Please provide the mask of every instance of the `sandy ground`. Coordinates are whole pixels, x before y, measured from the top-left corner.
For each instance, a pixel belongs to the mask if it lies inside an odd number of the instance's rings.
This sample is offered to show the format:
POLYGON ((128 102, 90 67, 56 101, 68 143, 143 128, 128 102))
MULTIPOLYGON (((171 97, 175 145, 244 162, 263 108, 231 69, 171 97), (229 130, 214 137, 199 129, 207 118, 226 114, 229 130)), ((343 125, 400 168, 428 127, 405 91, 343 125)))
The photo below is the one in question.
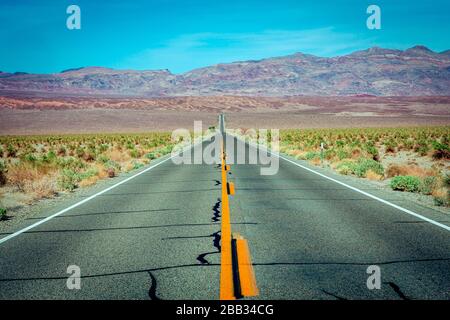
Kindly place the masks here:
POLYGON ((194 120, 202 120, 204 128, 217 124, 217 117, 222 111, 226 114, 227 126, 231 128, 325 128, 370 127, 427 126, 450 125, 450 97, 284 97, 276 98, 223 96, 219 97, 183 97, 144 99, 78 98, 45 98, 27 97, 13 98, 0 96, 0 135, 74 133, 170 131, 179 128, 193 129, 194 120))
POLYGON ((170 131, 179 128, 184 128, 193 130, 193 124, 195 120, 202 120, 206 130, 209 125, 215 125, 217 122, 217 117, 215 113, 162 111, 129 110, 101 109, 75 110, 13 110, 7 109, 0 111, 0 134, 5 135, 28 134, 84 133, 98 133, 103 132, 110 133, 133 132, 166 131, 170 131))
MULTIPOLYGON (((128 132, 169 131, 179 128, 193 129, 194 121, 202 121, 204 129, 217 123, 218 112, 180 111, 123 110, 119 109, 55 110, 29 110, 1 109, 0 114, 0 135, 42 134, 71 133, 128 132)), ((226 112, 227 128, 276 128, 280 129, 293 128, 337 128, 360 127, 387 127, 410 126, 431 126, 450 125, 450 116, 416 116, 412 115, 404 116, 369 116, 317 114, 292 111, 236 112, 226 112)))
POLYGON ((450 116, 443 116, 439 117, 433 116, 422 117, 416 116, 364 116, 350 115, 342 116, 326 114, 306 114, 299 112, 290 111, 284 112, 277 112, 255 113, 233 113, 227 114, 227 118, 229 126, 243 128, 252 128, 252 125, 258 128, 277 128, 281 129, 298 128, 353 128, 384 127, 433 126, 450 125, 450 116))

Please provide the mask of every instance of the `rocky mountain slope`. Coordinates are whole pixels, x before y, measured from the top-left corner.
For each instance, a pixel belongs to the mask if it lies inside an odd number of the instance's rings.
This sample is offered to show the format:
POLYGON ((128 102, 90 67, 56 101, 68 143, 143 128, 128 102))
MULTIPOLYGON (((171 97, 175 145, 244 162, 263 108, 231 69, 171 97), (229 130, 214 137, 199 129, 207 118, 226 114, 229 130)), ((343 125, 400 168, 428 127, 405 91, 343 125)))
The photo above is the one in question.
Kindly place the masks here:
POLYGON ((222 64, 197 69, 181 74, 173 74, 168 70, 137 71, 133 70, 117 70, 99 67, 89 67, 68 70, 54 74, 0 73, 0 92, 15 92, 45 94, 78 95, 113 95, 142 97, 236 95, 267 96, 324 95, 341 96, 354 95, 397 96, 425 96, 450 95, 450 55, 448 50, 441 53, 434 52, 423 46, 416 46, 406 50, 385 49, 376 47, 342 56, 327 58, 300 53, 255 61, 246 61, 222 64))

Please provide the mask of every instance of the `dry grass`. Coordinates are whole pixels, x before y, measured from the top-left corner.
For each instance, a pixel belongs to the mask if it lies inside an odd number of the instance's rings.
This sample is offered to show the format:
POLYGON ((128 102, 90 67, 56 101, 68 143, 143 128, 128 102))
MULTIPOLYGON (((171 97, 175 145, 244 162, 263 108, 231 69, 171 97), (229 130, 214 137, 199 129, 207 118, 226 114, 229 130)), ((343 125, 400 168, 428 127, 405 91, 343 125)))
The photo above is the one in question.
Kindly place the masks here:
POLYGON ((37 168, 34 168, 27 165, 22 166, 18 165, 14 165, 9 167, 6 175, 7 183, 15 187, 20 191, 25 192, 26 185, 28 185, 33 181, 37 180, 42 176, 37 168))
POLYGON ((351 154, 351 158, 353 159, 357 159, 361 157, 361 150, 358 148, 356 148, 352 150, 351 154))
POLYGON ((134 166, 132 162, 126 162, 125 166, 124 167, 126 172, 128 172, 132 170, 133 170, 134 166))
POLYGON ((440 187, 442 188, 434 189, 431 193, 434 199, 436 205, 449 207, 450 205, 450 192, 448 188, 449 187, 440 187))
POLYGON ((441 187, 432 191, 432 194, 434 197, 445 198, 448 196, 448 192, 446 188, 445 187, 441 187))
POLYGON ((58 190, 56 181, 57 179, 57 172, 51 174, 45 175, 33 181, 27 181, 24 186, 24 192, 32 195, 33 199, 50 198, 57 194, 57 190, 58 190))
POLYGON ((106 156, 113 161, 120 163, 124 163, 129 161, 131 159, 130 155, 122 150, 115 149, 108 152, 106 152, 106 156))
POLYGON ((323 142, 326 148, 323 152, 324 164, 344 175, 352 175, 377 181, 388 179, 398 176, 409 176, 416 177, 420 183, 414 192, 434 196, 435 204, 441 206, 448 205, 448 185, 446 176, 449 172, 448 162, 450 158, 450 127, 409 128, 378 128, 356 129, 281 130, 280 151, 300 159, 307 160, 314 165, 320 164, 320 146, 323 142))
POLYGON ((10 193, 19 193, 27 196, 26 203, 39 199, 52 197, 59 192, 92 185, 101 179, 114 177, 121 172, 127 172, 140 167, 154 159, 170 152, 172 144, 169 133, 149 133, 145 134, 115 134, 52 136, 42 136, 0 137, 0 150, 4 151, 0 157, 0 171, 6 183, 3 187, 10 193), (150 151, 154 153, 147 157, 150 151))
POLYGON ((91 176, 93 177, 86 178, 79 182, 79 186, 82 187, 90 186, 95 184, 101 178, 98 176, 91 176))
POLYGON ((417 165, 414 164, 410 165, 402 165, 392 164, 387 168, 386 173, 386 177, 389 178, 396 176, 414 176, 422 178, 435 175, 435 173, 431 170, 422 168, 417 165))
POLYGON ((366 178, 370 180, 374 180, 378 181, 383 180, 384 176, 376 173, 374 171, 370 170, 368 170, 366 174, 366 178))
POLYGON ((97 177, 100 179, 104 179, 108 177, 108 172, 106 168, 102 165, 98 164, 94 167, 98 170, 97 177))

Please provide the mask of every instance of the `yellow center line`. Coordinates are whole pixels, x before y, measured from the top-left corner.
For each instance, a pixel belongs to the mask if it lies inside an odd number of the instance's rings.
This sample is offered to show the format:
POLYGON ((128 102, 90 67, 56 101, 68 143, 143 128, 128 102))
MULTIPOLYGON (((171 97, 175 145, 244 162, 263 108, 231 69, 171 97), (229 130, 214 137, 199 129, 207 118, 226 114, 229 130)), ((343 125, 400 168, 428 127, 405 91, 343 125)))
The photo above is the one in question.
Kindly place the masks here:
POLYGON ((240 285, 241 295, 245 297, 256 296, 259 294, 250 254, 250 252, 247 240, 240 236, 235 233, 234 237, 236 245, 237 256, 240 285))
POLYGON ((235 298, 234 294, 233 279, 232 261, 231 238, 231 228, 227 186, 227 176, 225 160, 225 155, 222 149, 222 164, 221 168, 222 178, 222 193, 221 232, 221 263, 220 286, 220 300, 234 300, 235 298))
POLYGON ((234 195, 235 189, 233 182, 227 183, 227 173, 230 169, 230 165, 226 165, 226 155, 224 151, 224 145, 222 140, 221 165, 222 193, 221 214, 221 262, 220 285, 220 300, 235 300, 237 294, 238 298, 245 297, 257 296, 259 293, 251 259, 249 247, 247 242, 244 238, 237 234, 233 235, 233 243, 232 238, 229 203, 229 195, 234 195))

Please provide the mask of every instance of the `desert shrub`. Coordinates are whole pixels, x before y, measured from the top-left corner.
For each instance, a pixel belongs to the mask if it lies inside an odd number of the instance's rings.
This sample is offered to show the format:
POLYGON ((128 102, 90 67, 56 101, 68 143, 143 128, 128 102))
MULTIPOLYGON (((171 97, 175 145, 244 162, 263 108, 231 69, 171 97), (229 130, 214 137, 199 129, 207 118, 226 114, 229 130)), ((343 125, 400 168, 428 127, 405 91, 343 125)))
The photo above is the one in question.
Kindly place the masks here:
POLYGON ((368 142, 365 147, 368 154, 372 156, 372 159, 378 161, 379 157, 379 153, 377 148, 376 148, 372 142, 368 142))
MULTIPOLYGON (((329 149, 324 151, 323 156, 325 159, 329 160, 333 159, 336 155, 336 151, 332 149, 329 149)), ((319 154, 320 156, 320 153, 319 154)))
POLYGON ((130 150, 130 156, 133 158, 139 158, 140 155, 138 150, 137 149, 134 149, 130 150))
POLYGON ((159 152, 163 155, 165 155, 171 152, 172 152, 173 148, 173 146, 172 145, 168 145, 164 147, 160 149, 159 148, 159 152))
POLYGON ((75 151, 75 153, 78 158, 82 158, 85 152, 84 148, 82 147, 78 147, 75 151))
POLYGON ((446 187, 450 187, 450 174, 447 174, 445 178, 444 179, 444 184, 446 187))
POLYGON ((129 152, 121 151, 117 148, 114 150, 112 150, 105 154, 112 160, 120 163, 127 161, 130 157, 128 153, 129 152))
POLYGON ((121 165, 118 163, 112 160, 108 160, 104 165, 108 177, 111 178, 115 177, 121 169, 121 165))
POLYGON ((96 160, 100 163, 105 164, 109 161, 109 158, 107 156, 103 155, 99 155, 96 160))
POLYGON ((115 170, 120 171, 121 169, 121 167, 119 163, 115 161, 111 160, 108 160, 104 165, 107 169, 111 168, 115 170))
POLYGON ((83 172, 77 174, 78 178, 79 181, 87 179, 92 177, 98 175, 99 172, 97 168, 93 167, 95 168, 91 168, 83 172))
POLYGON ((91 151, 87 151, 89 152, 85 152, 82 157, 84 161, 88 162, 91 161, 95 160, 95 153, 91 151))
POLYGON ((105 152, 109 149, 109 145, 107 144, 101 144, 99 148, 99 150, 101 153, 105 152))
POLYGON ((433 145, 434 150, 433 157, 435 159, 450 159, 450 148, 448 145, 435 141, 434 140, 433 145))
POLYGON ((47 154, 43 155, 41 161, 45 163, 51 163, 56 161, 57 160, 57 156, 56 155, 53 151, 49 151, 47 154))
POLYGON ((311 152, 307 152, 304 156, 305 159, 307 160, 320 159, 320 153, 316 152, 309 151, 311 152))
POLYGON ((412 192, 418 192, 420 189, 421 184, 421 180, 417 177, 413 176, 397 176, 393 178, 392 179, 390 183, 390 187, 394 190, 412 192))
POLYGON ((130 150, 131 150, 135 149, 135 144, 134 144, 130 141, 126 143, 126 148, 130 150))
POLYGON ((369 170, 372 172, 372 177, 374 173, 375 174, 380 176, 384 176, 384 169, 382 165, 373 159, 360 158, 356 161, 343 161, 336 167, 337 171, 343 174, 353 174, 359 177, 366 177, 366 175, 369 170))
POLYGON ((386 175, 388 178, 401 175, 404 175, 404 172, 403 167, 395 164, 390 164, 392 165, 389 165, 386 171, 386 175))
POLYGON ((8 144, 7 149, 7 157, 15 157, 17 153, 17 151, 12 144, 8 144))
POLYGON ((383 175, 384 173, 384 169, 382 165, 376 161, 372 159, 370 159, 360 158, 356 164, 354 171, 355 174, 360 177, 365 177, 368 170, 370 170, 375 173, 379 175, 383 175))
POLYGON ((31 163, 35 163, 38 159, 37 158, 34 154, 26 154, 23 156, 23 160, 31 163))
POLYGON ((139 169, 143 167, 145 165, 142 163, 137 161, 133 161, 133 170, 139 169))
POLYGON ((59 189, 72 190, 76 187, 95 183, 99 179, 116 176, 124 167, 131 169, 139 167, 148 162, 147 158, 141 159, 144 153, 153 150, 155 158, 172 150, 170 133, 148 133, 144 134, 113 134, 42 136, 14 137, 8 136, 0 137, 0 159, 2 165, 0 169, 0 184, 7 184, 17 187, 17 191, 31 194, 34 199, 40 196, 44 197, 59 189), (7 172, 4 158, 9 156, 7 172), (135 158, 134 162, 129 160, 135 158))
POLYGON ((396 151, 397 143, 395 141, 391 140, 390 140, 385 143, 386 149, 385 148, 386 153, 395 153, 396 151))
POLYGON ((414 140, 412 139, 406 139, 408 140, 404 141, 404 148, 408 150, 409 150, 413 149, 414 145, 414 140))
POLYGON ((62 157, 57 159, 57 163, 59 166, 60 167, 66 169, 71 169, 75 170, 82 169, 86 167, 86 164, 79 159, 78 159, 74 157, 66 157, 62 158, 62 157))
POLYGON ((7 171, 5 163, 3 160, 0 160, 0 186, 5 185, 6 183, 6 171, 7 171))
POLYGON ((370 169, 366 172, 366 178, 368 178, 370 180, 382 180, 384 176, 376 173, 370 169))
POLYGON ((78 187, 84 187, 92 185, 96 183, 99 179, 99 177, 97 176, 93 176, 89 177, 80 181, 78 185, 80 186, 78 187))
POLYGON ((341 160, 350 158, 351 155, 350 154, 348 151, 342 149, 338 149, 340 150, 337 150, 336 154, 340 161, 341 160))
POLYGON ((448 206, 448 199, 446 197, 442 197, 438 196, 439 197, 433 197, 434 203, 437 206, 448 206))
POLYGON ((386 175, 389 179, 389 177, 400 176, 409 176, 424 177, 432 175, 432 172, 416 165, 404 165, 390 164, 386 171, 386 175))
POLYGON ((63 146, 61 146, 59 147, 57 152, 58 156, 66 156, 67 152, 67 149, 63 146))
POLYGON ((414 151, 418 153, 419 155, 424 156, 428 153, 430 149, 428 145, 425 141, 422 140, 418 142, 414 148, 414 151))
POLYGON ((147 158, 151 160, 153 160, 157 158, 158 156, 156 152, 151 152, 149 153, 148 153, 144 156, 147 158))
POLYGON ((14 164, 16 165, 9 166, 7 176, 7 183, 17 188, 19 191, 24 192, 26 184, 39 178, 40 174, 41 175, 37 168, 33 166, 21 164, 14 164))
POLYGON ((304 153, 302 153, 302 152, 298 150, 293 150, 295 151, 291 152, 291 155, 297 159, 300 160, 305 160, 304 153))
POLYGON ((438 186, 439 182, 436 176, 428 176, 424 178, 421 181, 419 189, 420 193, 427 195, 430 195, 437 186, 438 186))
POLYGON ((355 148, 351 150, 351 158, 354 159, 359 159, 361 156, 361 150, 359 148, 355 148))
POLYGON ((0 220, 2 221, 7 219, 7 212, 6 208, 0 207, 0 220))
POLYGON ((346 175, 354 173, 353 172, 353 170, 354 162, 350 161, 343 161, 336 166, 336 169, 338 173, 346 175))
POLYGON ((440 206, 450 206, 450 189, 444 187, 442 188, 441 188, 433 190, 432 194, 434 201, 435 205, 440 206))
POLYGON ((38 199, 43 198, 48 198, 53 196, 56 194, 57 186, 56 180, 54 176, 54 172, 46 175, 40 176, 34 180, 27 181, 24 185, 24 192, 33 196, 33 197, 38 199))
POLYGON ((448 127, 429 127, 425 128, 378 128, 356 129, 331 129, 281 130, 280 135, 284 151, 297 158, 310 160, 315 163, 319 157, 318 147, 323 140, 330 147, 325 151, 324 156, 339 173, 346 174, 353 174, 371 179, 399 176, 415 176, 422 180, 420 192, 428 193, 435 188, 433 178, 426 178, 430 176, 439 176, 438 172, 443 170, 442 163, 431 169, 422 168, 413 162, 406 164, 392 164, 386 170, 370 161, 360 159, 365 158, 379 162, 381 152, 392 153, 402 150, 414 150, 419 156, 429 156, 433 155, 435 160, 448 159, 450 144, 450 137, 448 127))
POLYGON ((72 191, 78 186, 78 182, 80 181, 78 174, 74 170, 68 169, 63 169, 58 180, 58 183, 61 188, 65 190, 72 191))

